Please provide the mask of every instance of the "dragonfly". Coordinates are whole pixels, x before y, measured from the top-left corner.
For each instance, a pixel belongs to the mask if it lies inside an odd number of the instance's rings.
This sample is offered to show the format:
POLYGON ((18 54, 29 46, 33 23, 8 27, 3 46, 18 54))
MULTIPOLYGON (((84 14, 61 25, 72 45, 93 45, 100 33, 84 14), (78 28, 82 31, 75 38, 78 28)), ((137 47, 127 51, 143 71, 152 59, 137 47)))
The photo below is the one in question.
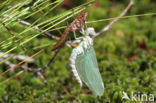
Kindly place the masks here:
MULTIPOLYGON (((99 96, 102 96, 104 92, 104 84, 101 76, 99 70, 97 61, 95 52, 93 46, 93 41, 91 37, 87 35, 86 35, 82 37, 81 36, 81 41, 79 45, 75 48, 72 51, 72 53, 69 60, 70 60, 70 66, 74 75, 80 84, 81 87, 82 85, 82 81, 88 86, 90 90, 91 90, 96 94, 99 96)), ((83 34, 88 34, 87 32, 83 32, 83 34)))

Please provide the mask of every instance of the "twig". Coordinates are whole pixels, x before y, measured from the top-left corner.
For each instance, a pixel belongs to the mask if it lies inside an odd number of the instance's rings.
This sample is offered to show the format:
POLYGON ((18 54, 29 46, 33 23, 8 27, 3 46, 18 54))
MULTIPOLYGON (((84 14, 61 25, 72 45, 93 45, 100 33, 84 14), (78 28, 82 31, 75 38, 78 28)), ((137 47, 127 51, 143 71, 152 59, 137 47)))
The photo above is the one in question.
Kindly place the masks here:
MULTIPOLYGON (((43 30, 36 26, 35 26, 28 22, 20 19, 17 19, 18 23, 19 21, 20 23, 25 25, 28 26, 34 27, 34 29, 40 32, 43 32, 47 37, 51 38, 49 39, 59 40, 59 37, 55 36, 48 32, 44 32, 43 31, 43 30)), ((12 16, 8 16, 7 14, 3 15, 3 17, 5 17, 12 18, 12 16)))
MULTIPOLYGON (((17 19, 20 23, 28 26, 35 27, 36 30, 43 33, 49 38, 55 40, 57 40, 57 42, 60 38, 56 36, 51 34, 52 33, 47 32, 43 32, 43 30, 36 26, 35 26, 28 22, 20 19, 17 19)), ((76 45, 77 44, 70 42, 72 41, 67 41, 66 44, 70 49, 71 47, 76 45)))
MULTIPOLYGON (((55 25, 54 28, 58 31, 60 35, 64 35, 63 34, 55 25)), ((44 16, 48 19, 50 18, 46 15, 44 15, 44 11, 42 10, 40 11, 43 15, 44 16)), ((55 24, 51 21, 49 22, 53 25, 55 24)))
MULTIPOLYGON (((56 36, 51 34, 52 33, 47 32, 43 32, 44 31, 43 30, 36 26, 35 26, 28 22, 20 19, 17 19, 20 23, 28 26, 35 27, 35 29, 39 31, 40 32, 42 32, 49 38, 55 40, 57 40, 57 42, 60 38, 56 36)), ((76 44, 71 42, 72 41, 67 41, 66 44, 70 49, 72 45, 73 46, 76 44)))
POLYGON ((43 32, 47 37, 51 38, 49 39, 59 40, 59 37, 55 36, 48 32, 44 32, 43 31, 43 30, 36 26, 35 26, 28 22, 20 19, 17 19, 20 23, 28 26, 35 27, 36 30, 40 32, 43 32))
POLYGON ((39 71, 39 69, 36 69, 36 68, 31 68, 24 65, 19 65, 19 66, 16 66, 16 64, 14 64, 8 61, 5 61, 4 64, 7 65, 12 68, 12 67, 15 67, 14 69, 16 68, 20 68, 23 69, 25 71, 28 70, 29 72, 33 72, 33 73, 37 74, 48 88, 50 88, 50 86, 46 80, 43 74, 41 71, 39 71), (15 66, 16 66, 16 67, 15 66))
POLYGON ((94 37, 98 36, 108 30, 109 30, 112 25, 113 24, 117 21, 123 16, 125 15, 130 8, 134 3, 134 2, 135 1, 131 0, 130 1, 128 5, 121 14, 112 21, 105 27, 99 32, 95 34, 92 38, 96 38, 94 37))
POLYGON ((2 24, 12 36, 16 36, 15 35, 3 22, 2 24))
MULTIPOLYGON (((26 61, 27 61, 27 58, 25 59, 12 67, 11 67, 4 72, 0 74, 0 76, 3 76, 4 75, 11 70, 21 65, 26 61)), ((43 49, 41 49, 41 50, 29 57, 31 57, 32 58, 37 55, 43 51, 45 50, 43 49)))
MULTIPOLYGON (((60 38, 56 36, 51 34, 52 33, 47 32, 43 32, 44 31, 43 30, 36 26, 35 26, 28 22, 20 19, 17 19, 20 23, 28 26, 35 27, 35 29, 39 31, 40 32, 42 32, 49 38, 55 40, 57 40, 57 42, 60 38)), ((69 48, 74 47, 75 47, 76 44, 74 42, 68 41, 67 40, 66 44, 69 48)), ((57 31, 61 34, 62 34, 61 31, 57 31)))
MULTIPOLYGON (((19 38, 17 37, 16 36, 11 30, 9 27, 7 27, 2 21, 2 24, 12 36, 14 36, 16 40, 19 40, 18 43, 19 41, 18 45, 19 43, 20 45, 20 41, 19 38)), ((26 51, 26 49, 22 44, 21 46, 24 51, 26 51)))
POLYGON ((44 67, 39 70, 39 71, 43 71, 48 68, 48 67, 55 59, 59 51, 60 50, 56 50, 54 55, 44 67))
POLYGON ((38 73, 37 71, 37 75, 41 78, 45 85, 49 88, 51 88, 51 86, 49 85, 42 72, 39 71, 38 73))
MULTIPOLYGON (((34 59, 30 57, 22 55, 8 54, 4 55, 4 56, 0 58, 0 60, 2 60, 6 58, 11 57, 14 59, 20 60, 24 60, 25 59, 27 60, 25 61, 31 63, 34 62, 34 59), (27 58, 28 59, 26 59, 26 58, 27 58)), ((3 55, 5 53, 1 52, 0 51, 0 55, 3 55)))
POLYGON ((72 97, 67 89, 63 86, 60 87, 66 92, 64 93, 68 94, 66 95, 71 98, 72 97))
MULTIPOLYGON (((31 24, 31 23, 28 22, 20 19, 17 19, 18 23, 19 21, 20 23, 25 25, 28 26, 35 27, 33 28, 41 33, 44 33, 47 37, 53 40, 57 40, 57 42, 60 38, 54 35, 53 35, 50 33, 46 31, 47 32, 43 32, 43 30, 36 26, 31 24)), ((66 43, 67 47, 72 48, 70 47, 75 47, 78 45, 76 44, 75 43, 71 41, 67 41, 66 43)), ((5 17, 11 18, 13 16, 9 16, 6 14, 2 16, 5 17)), ((60 31, 60 33, 61 33, 61 32, 60 31)))

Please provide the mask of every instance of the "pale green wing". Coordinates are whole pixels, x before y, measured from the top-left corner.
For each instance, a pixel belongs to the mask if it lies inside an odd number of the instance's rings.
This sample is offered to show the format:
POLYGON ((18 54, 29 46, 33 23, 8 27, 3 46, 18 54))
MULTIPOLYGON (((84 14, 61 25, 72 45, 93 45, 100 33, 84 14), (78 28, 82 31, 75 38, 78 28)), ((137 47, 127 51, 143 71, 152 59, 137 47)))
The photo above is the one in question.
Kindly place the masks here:
POLYGON ((99 71, 97 62, 95 53, 93 48, 91 46, 89 49, 84 51, 84 54, 78 55, 76 59, 76 63, 75 63, 77 71, 82 81, 85 82, 86 85, 95 93, 100 96, 103 95, 104 91, 104 85, 99 71))

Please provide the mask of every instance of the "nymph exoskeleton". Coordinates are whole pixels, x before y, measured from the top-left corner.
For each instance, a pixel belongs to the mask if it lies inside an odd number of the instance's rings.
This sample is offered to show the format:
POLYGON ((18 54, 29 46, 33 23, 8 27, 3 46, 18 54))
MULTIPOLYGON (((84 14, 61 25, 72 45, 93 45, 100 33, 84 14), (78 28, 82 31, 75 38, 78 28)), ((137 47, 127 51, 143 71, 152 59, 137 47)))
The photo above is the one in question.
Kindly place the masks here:
POLYGON ((74 32, 74 36, 75 36, 75 32, 78 31, 80 31, 82 27, 83 27, 88 16, 88 13, 86 12, 84 12, 80 14, 72 23, 68 25, 64 32, 61 36, 61 37, 54 47, 53 47, 52 51, 53 49, 53 51, 63 46, 68 39, 69 39, 70 35, 70 34, 74 32))
POLYGON ((70 57, 70 66, 72 69, 74 75, 80 84, 81 87, 82 85, 82 81, 95 93, 100 96, 104 93, 104 86, 99 70, 97 62, 96 55, 93 48, 93 41, 91 37, 87 34, 93 29, 87 29, 87 31, 84 31, 83 28, 81 32, 84 36, 81 37, 81 41, 77 47, 73 49, 72 53, 70 57))

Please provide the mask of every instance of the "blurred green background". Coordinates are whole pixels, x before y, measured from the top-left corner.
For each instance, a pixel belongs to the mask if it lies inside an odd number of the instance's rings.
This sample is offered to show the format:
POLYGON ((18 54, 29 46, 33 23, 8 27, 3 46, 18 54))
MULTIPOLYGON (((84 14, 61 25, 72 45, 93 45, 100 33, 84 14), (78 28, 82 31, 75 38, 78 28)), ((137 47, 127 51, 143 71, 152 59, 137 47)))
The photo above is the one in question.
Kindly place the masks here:
MULTIPOLYGON (((135 3, 126 15, 131 17, 125 19, 121 19, 116 23, 115 23, 110 30, 95 38, 94 43, 94 47, 96 54, 101 74, 105 87, 105 91, 103 97, 98 97, 89 90, 85 85, 81 89, 78 83, 74 77, 69 64, 69 59, 72 49, 66 46, 61 49, 55 60, 44 73, 46 79, 52 88, 51 89, 47 88, 42 81, 36 74, 26 71, 17 77, 12 77, 17 73, 21 70, 19 69, 15 70, 4 75, 0 77, 0 103, 50 103, 55 102, 64 103, 68 102, 89 103, 130 103, 130 101, 121 101, 123 91, 127 92, 130 97, 132 92, 138 92, 150 94, 155 94, 155 101, 156 99, 156 51, 155 53, 156 47, 156 15, 135 17, 134 15, 147 14, 156 13, 156 0, 135 0, 135 3), (10 81, 2 82, 11 77, 10 81)), ((104 21, 89 23, 91 21, 95 21, 115 17, 119 15, 127 5, 129 2, 129 0, 96 0, 93 5, 89 7, 85 10, 90 14, 87 20, 88 24, 86 25, 89 27, 94 27, 97 33, 111 21, 104 21)), ((51 51, 52 48, 56 42, 49 39, 46 36, 40 35, 24 45, 25 51, 20 47, 12 51, 11 53, 31 56, 42 48, 39 46, 44 46, 45 50, 34 58, 36 63, 31 64, 29 67, 40 68, 47 64, 47 63, 53 54, 51 51)), ((90 0, 76 1, 78 0, 65 0, 63 2, 47 15, 49 19, 54 16, 64 12, 72 8, 80 5, 90 0)), ((13 33, 18 34, 28 27, 15 21, 7 25, 13 33)), ((11 36, 8 31, 4 27, 0 31, 0 42, 7 41, 11 36)), ((1 8, 1 15, 8 6, 16 5, 24 1, 21 0, 12 1, 1 8)), ((44 14, 38 13, 24 20, 31 23, 44 14)), ((7 66, 1 60, 0 67, 0 74, 10 68, 7 66)), ((35 30, 31 30, 27 32, 26 31, 25 36, 35 35, 38 32, 35 30)), ((5 52, 15 45, 16 45, 20 42, 16 42, 9 47, 2 50, 2 44, 0 50, 1 51, 5 52)), ((6 59, 17 65, 18 61, 11 58, 6 59)), ((54 2, 56 0, 49 0, 41 7, 44 7, 50 3, 54 2)), ((56 26, 59 27, 57 28, 68 25, 66 21, 56 26)), ((57 31, 51 31, 50 33, 60 36, 57 31)), ((49 7, 44 9, 43 12, 47 12, 47 11, 54 6, 49 7)), ((40 21, 43 21, 47 19, 44 15, 40 21)), ((74 18, 70 18, 67 22, 71 22, 74 18)), ((35 12, 29 8, 28 12, 35 12)), ((65 29, 61 29, 62 33, 65 29)), ((5 2, 2 0, 1 3, 5 2)), ((42 2, 42 0, 37 0, 42 2)), ((40 8, 36 8, 36 10, 40 8)))

